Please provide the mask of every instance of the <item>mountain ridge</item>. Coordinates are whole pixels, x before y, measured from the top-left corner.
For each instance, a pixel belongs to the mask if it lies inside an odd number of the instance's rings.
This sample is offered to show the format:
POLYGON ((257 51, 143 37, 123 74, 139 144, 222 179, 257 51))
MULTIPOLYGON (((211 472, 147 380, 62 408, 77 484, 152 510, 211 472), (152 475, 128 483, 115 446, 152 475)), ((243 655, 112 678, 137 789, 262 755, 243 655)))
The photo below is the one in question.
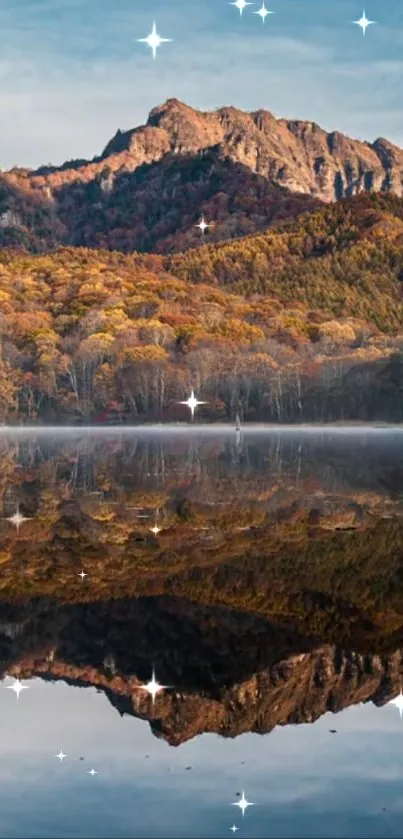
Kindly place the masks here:
POLYGON ((327 644, 324 638, 295 633, 285 615, 273 622, 243 611, 222 608, 169 597, 84 604, 66 608, 53 601, 33 601, 17 608, 0 602, 0 671, 21 679, 36 678, 81 687, 92 687, 103 693, 121 716, 125 714, 148 721, 155 736, 162 737, 172 746, 177 746, 203 733, 209 732, 232 738, 247 732, 266 734, 278 726, 314 722, 329 711, 335 713, 356 704, 370 701, 379 708, 397 695, 401 681, 403 654, 399 644, 381 653, 375 649, 360 652, 353 645, 327 644), (139 688, 148 678, 150 662, 154 660, 159 679, 172 688, 159 695, 153 703, 139 688), (139 644, 131 644, 132 637, 140 639, 139 644))
POLYGON ((60 244, 111 249, 171 252, 195 247, 200 240, 200 232, 195 227, 203 212, 211 225, 205 237, 214 242, 261 231, 280 219, 292 217, 327 203, 364 192, 381 192, 403 197, 403 150, 380 136, 372 143, 350 138, 338 131, 327 132, 315 122, 275 117, 267 110, 248 112, 229 106, 210 111, 200 111, 172 98, 152 109, 145 124, 126 131, 118 130, 99 155, 90 160, 71 160, 57 167, 43 166, 35 170, 15 168, 0 175, 0 246, 16 245, 37 252, 52 249, 60 244))
POLYGON ((112 672, 89 665, 78 667, 61 660, 23 660, 9 669, 8 675, 24 679, 41 678, 45 681, 60 682, 77 687, 94 687, 105 695, 111 704, 121 714, 148 721, 153 734, 175 747, 203 734, 212 733, 225 738, 234 738, 246 733, 268 734, 278 726, 313 723, 329 712, 337 714, 351 706, 370 702, 377 707, 382 707, 398 695, 402 669, 402 651, 398 650, 386 657, 362 655, 329 646, 319 646, 315 651, 295 655, 270 666, 239 683, 223 686, 216 696, 205 690, 190 690, 183 687, 159 696, 154 708, 138 688, 141 684, 135 676, 112 672))
MULTIPOLYGON (((403 150, 383 137, 378 137, 373 143, 352 138, 336 130, 328 132, 314 121, 282 118, 277 118, 265 109, 249 112, 230 106, 221 107, 211 111, 201 111, 173 98, 152 109, 145 124, 123 131, 119 129, 107 144, 101 154, 87 161, 71 161, 74 173, 78 168, 100 163, 111 157, 127 153, 135 158, 131 164, 136 167, 145 163, 153 163, 164 153, 200 152, 206 149, 221 146, 222 153, 231 150, 240 155, 234 155, 236 162, 246 162, 254 172, 279 181, 280 185, 291 186, 305 192, 298 180, 290 184, 286 176, 272 167, 269 171, 265 170, 265 158, 260 157, 253 168, 247 149, 242 149, 241 141, 248 132, 251 142, 267 137, 272 146, 272 155, 281 154, 287 145, 292 158, 299 143, 307 145, 336 159, 347 152, 361 153, 369 168, 372 163, 376 169, 380 166, 386 170, 384 178, 370 185, 377 189, 389 189, 399 196, 403 195, 403 182, 390 185, 388 172, 395 163, 403 166, 403 150)), ((312 194, 316 194, 323 200, 331 200, 355 193, 354 183, 347 183, 348 189, 342 192, 340 187, 333 194, 321 185, 323 166, 318 157, 313 170, 318 182, 311 185, 312 194)), ((59 167, 51 167, 55 173, 68 170, 68 161, 59 167)), ((31 170, 30 174, 35 178, 44 167, 37 170, 31 170)), ((115 161, 110 161, 113 169, 115 161)))

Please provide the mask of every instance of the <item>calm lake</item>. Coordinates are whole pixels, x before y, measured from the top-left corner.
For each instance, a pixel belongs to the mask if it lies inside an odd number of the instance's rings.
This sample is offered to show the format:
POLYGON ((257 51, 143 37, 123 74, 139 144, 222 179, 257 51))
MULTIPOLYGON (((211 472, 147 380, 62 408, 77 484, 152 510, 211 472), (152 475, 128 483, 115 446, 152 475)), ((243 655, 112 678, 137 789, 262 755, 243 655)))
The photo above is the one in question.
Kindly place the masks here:
POLYGON ((396 703, 403 681, 403 428, 246 429, 194 428, 4 431, 0 436, 0 717, 0 837, 140 837, 295 837, 403 837, 403 719, 396 703), (165 688, 152 695, 149 683, 165 688), (237 802, 253 803, 243 813, 237 802))

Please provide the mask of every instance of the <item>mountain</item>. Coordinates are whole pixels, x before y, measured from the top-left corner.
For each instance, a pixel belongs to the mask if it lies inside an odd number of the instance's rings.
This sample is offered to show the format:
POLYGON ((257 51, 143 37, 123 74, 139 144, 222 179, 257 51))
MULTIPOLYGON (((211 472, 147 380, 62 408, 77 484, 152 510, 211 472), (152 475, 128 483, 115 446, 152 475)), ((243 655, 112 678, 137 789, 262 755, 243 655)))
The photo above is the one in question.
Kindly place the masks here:
POLYGON ((103 692, 118 712, 150 721, 151 731, 175 747, 208 731, 232 738, 248 732, 266 734, 279 725, 311 723, 329 711, 336 713, 352 705, 369 701, 380 707, 399 694, 403 669, 403 654, 400 646, 380 655, 374 651, 365 653, 321 642, 241 611, 210 607, 174 598, 142 598, 136 601, 129 600, 93 603, 67 608, 50 601, 32 601, 11 610, 9 605, 0 603, 0 674, 26 679, 41 677, 46 681, 62 681, 76 687, 92 687, 103 692), (158 695, 154 704, 138 686, 148 681, 151 661, 155 662, 158 678, 174 688, 158 695))
POLYGON ((262 230, 278 221, 318 207, 323 203, 354 195, 362 191, 380 191, 401 197, 403 193, 403 151, 383 138, 371 143, 353 140, 336 131, 328 133, 313 122, 278 119, 265 110, 247 113, 228 106, 208 113, 198 111, 173 98, 152 110, 145 125, 123 132, 119 130, 107 144, 103 152, 91 161, 75 160, 58 167, 46 166, 36 170, 16 169, 0 174, 0 245, 16 245, 35 251, 47 250, 61 244, 167 253, 197 246, 201 233, 195 226, 203 212, 211 225, 206 235, 212 243, 262 230))
POLYGON ((401 422, 403 415, 403 243, 402 152, 381 139, 370 145, 325 132, 314 124, 279 120, 264 112, 247 114, 228 107, 205 115, 172 99, 152 111, 146 125, 114 136, 100 157, 32 171, 15 169, 0 176, 0 312, 1 319, 0 422, 176 421, 187 413, 176 405, 192 387, 204 393, 200 419, 216 420, 234 418, 237 412, 247 421, 322 422, 344 420, 401 422), (204 237, 195 225, 202 211, 211 225, 204 237))

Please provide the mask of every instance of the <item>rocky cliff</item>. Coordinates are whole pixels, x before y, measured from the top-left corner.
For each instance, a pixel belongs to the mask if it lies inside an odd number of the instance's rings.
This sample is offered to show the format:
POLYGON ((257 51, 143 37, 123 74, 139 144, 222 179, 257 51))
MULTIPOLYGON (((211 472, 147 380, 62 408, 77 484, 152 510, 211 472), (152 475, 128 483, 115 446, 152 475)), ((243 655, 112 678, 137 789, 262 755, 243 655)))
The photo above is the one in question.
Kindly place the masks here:
MULTIPOLYGON (((366 190, 389 191, 401 196, 403 192, 403 150, 379 137, 373 144, 351 139, 336 131, 328 133, 314 122, 282 119, 277 119, 265 109, 249 113, 230 107, 220 108, 212 112, 200 112, 173 98, 150 111, 146 125, 125 132, 119 131, 107 145, 101 156, 88 163, 29 173, 29 179, 35 186, 47 183, 50 187, 80 181, 90 181, 107 165, 111 173, 136 171, 141 165, 162 162, 167 155, 196 155, 215 148, 220 157, 243 165, 252 172, 292 191, 316 196, 324 201, 331 201, 366 190)), ((104 173, 104 188, 110 189, 114 179, 104 173)))
POLYGON ((99 156, 90 161, 70 161, 59 167, 43 167, 35 171, 16 169, 2 174, 0 185, 0 245, 20 245, 35 250, 43 250, 61 243, 126 250, 153 250, 168 252, 197 246, 201 233, 195 226, 203 212, 211 225, 205 236, 213 241, 237 237, 263 229, 272 223, 329 202, 364 191, 385 191, 400 197, 403 193, 403 151, 381 137, 372 143, 351 139, 336 131, 328 133, 314 122, 280 119, 263 110, 247 113, 228 106, 206 114, 173 99, 152 110, 145 125, 126 131, 118 131, 99 156))
POLYGON ((5 614, 0 629, 1 670, 24 679, 40 676, 46 680, 62 680, 71 685, 101 689, 119 712, 148 720, 154 734, 176 746, 202 733, 213 732, 225 737, 234 737, 246 732, 267 733, 277 726, 313 722, 328 711, 336 713, 352 705, 369 701, 381 706, 399 693, 403 669, 403 653, 401 647, 388 654, 362 653, 317 641, 248 614, 215 607, 205 607, 173 598, 157 598, 147 600, 85 606, 62 610, 43 604, 5 614), (150 661, 155 662, 157 680, 173 687, 157 695, 154 705, 140 686, 150 679, 150 661))

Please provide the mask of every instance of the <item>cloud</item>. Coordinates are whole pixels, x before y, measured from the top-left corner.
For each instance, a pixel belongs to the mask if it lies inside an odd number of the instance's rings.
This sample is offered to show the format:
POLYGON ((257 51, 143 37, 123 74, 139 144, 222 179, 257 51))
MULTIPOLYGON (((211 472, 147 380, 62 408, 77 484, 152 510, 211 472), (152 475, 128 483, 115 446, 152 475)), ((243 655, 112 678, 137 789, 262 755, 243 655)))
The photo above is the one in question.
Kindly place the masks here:
POLYGON ((93 688, 80 688, 33 679, 18 701, 13 693, 0 685, 0 709, 3 722, 0 776, 2 791, 1 837, 75 836, 80 837, 189 836, 189 830, 201 837, 226 835, 234 817, 241 824, 239 811, 232 807, 237 791, 245 790, 246 797, 257 804, 244 816, 248 836, 364 836, 399 835, 402 812, 400 771, 401 763, 401 721, 395 708, 376 708, 370 703, 354 707, 335 715, 328 713, 314 724, 279 727, 266 736, 247 733, 231 740, 205 734, 174 749, 152 735, 148 723, 128 716, 120 717, 104 695, 93 688), (62 746, 68 758, 61 764, 55 757, 62 746), (85 774, 93 765, 99 774, 94 779, 85 774), (387 828, 382 807, 388 807, 387 828), (329 728, 336 726, 337 735, 329 735, 329 728))
POLYGON ((90 158, 99 153, 118 127, 128 129, 144 122, 150 109, 173 95, 193 106, 208 110, 228 103, 247 110, 266 108, 279 116, 314 120, 329 130, 336 128, 353 136, 372 139, 381 134, 396 142, 403 142, 399 88, 401 28, 391 34, 372 26, 364 41, 358 28, 344 24, 356 18, 356 3, 343 2, 325 10, 312 0, 302 4, 294 0, 284 0, 284 12, 277 6, 275 14, 262 25, 260 19, 245 12, 241 20, 236 9, 215 0, 195 5, 190 16, 188 2, 172 3, 169 8, 158 0, 151 14, 148 5, 119 0, 112 6, 104 0, 42 0, 22 2, 23 11, 10 4, 0 7, 3 40, 0 67, 2 133, 0 139, 0 164, 4 169, 14 164, 34 166, 49 162, 60 163, 73 157, 90 158), (154 62, 147 46, 135 41, 149 33, 154 13, 161 36, 174 38, 174 43, 162 45, 154 62))

